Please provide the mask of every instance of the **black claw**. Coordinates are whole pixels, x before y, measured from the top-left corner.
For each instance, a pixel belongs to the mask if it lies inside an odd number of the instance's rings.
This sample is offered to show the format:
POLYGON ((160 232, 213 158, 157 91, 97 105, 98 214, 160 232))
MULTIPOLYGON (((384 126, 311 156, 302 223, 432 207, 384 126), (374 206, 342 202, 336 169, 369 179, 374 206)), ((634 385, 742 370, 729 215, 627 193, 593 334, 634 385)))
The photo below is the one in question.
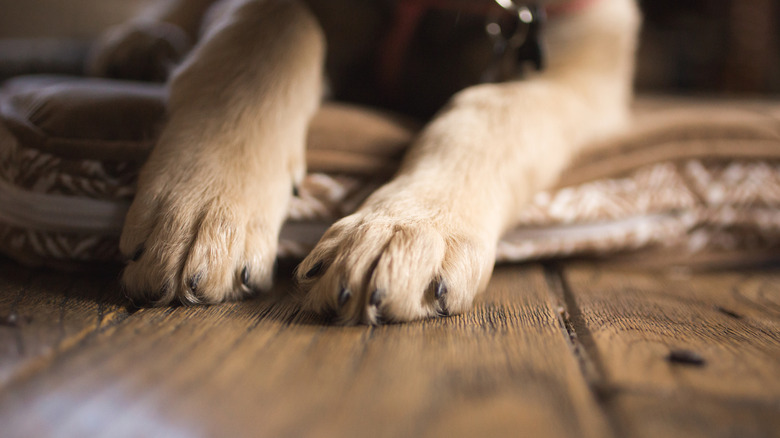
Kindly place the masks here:
POLYGON ((370 297, 369 304, 376 307, 380 305, 383 297, 384 295, 384 291, 380 290, 375 290, 371 295, 370 297))
POLYGON ((145 249, 146 248, 142 245, 136 250, 131 259, 132 262, 134 262, 138 261, 143 254, 145 249))
POLYGON ((352 295, 351 291, 347 288, 342 288, 339 294, 338 299, 338 303, 339 307, 343 307, 350 299, 352 295))
POLYGON ((439 309, 437 311, 437 315, 444 317, 450 315, 445 298, 448 293, 448 289, 444 281, 439 281, 436 285, 434 292, 435 297, 439 305, 439 309))
POLYGON ((300 195, 299 189, 297 185, 293 185, 292 189, 292 193, 294 197, 299 197, 300 195))
POLYGON ((305 273, 304 278, 307 279, 317 276, 321 271, 323 266, 323 262, 319 261, 308 271, 305 273))
POLYGON ((202 275, 201 273, 197 273, 192 277, 191 278, 188 285, 192 292, 194 293, 197 291, 198 285, 201 279, 202 275))
POLYGON ((243 284, 244 285, 248 287, 249 287, 249 282, 250 278, 249 274, 248 267, 245 266, 242 271, 241 274, 241 280, 243 284))
POLYGON ((446 284, 442 281, 443 282, 439 282, 436 286, 435 293, 435 297, 437 300, 441 300, 448 292, 448 290, 446 284))

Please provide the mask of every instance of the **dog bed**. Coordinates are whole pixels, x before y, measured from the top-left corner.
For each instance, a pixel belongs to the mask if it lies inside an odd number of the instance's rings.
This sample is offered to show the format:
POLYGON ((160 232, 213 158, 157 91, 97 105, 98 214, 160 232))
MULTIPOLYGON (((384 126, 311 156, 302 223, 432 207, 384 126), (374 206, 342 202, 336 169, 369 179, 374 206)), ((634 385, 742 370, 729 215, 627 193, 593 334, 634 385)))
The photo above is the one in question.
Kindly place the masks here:
MULTIPOLYGON (((624 134, 596 146, 573 162, 554 189, 536 195, 521 213, 522 223, 506 234, 498 245, 497 262, 520 261, 587 255, 620 255, 623 260, 637 253, 673 264, 701 260, 761 261, 776 254, 780 245, 780 103, 761 101, 685 100, 643 97, 636 102, 634 122, 624 134)), ((0 252, 25 264, 70 268, 122 261, 117 245, 125 214, 134 195, 136 176, 165 120, 164 89, 157 85, 123 81, 49 76, 26 76, 8 81, 0 91, 0 252)), ((305 256, 331 222, 355 210, 362 200, 393 173, 420 124, 396 116, 366 108, 329 103, 314 117, 308 137, 308 175, 291 203, 288 220, 281 233, 279 256, 299 258, 305 256)))

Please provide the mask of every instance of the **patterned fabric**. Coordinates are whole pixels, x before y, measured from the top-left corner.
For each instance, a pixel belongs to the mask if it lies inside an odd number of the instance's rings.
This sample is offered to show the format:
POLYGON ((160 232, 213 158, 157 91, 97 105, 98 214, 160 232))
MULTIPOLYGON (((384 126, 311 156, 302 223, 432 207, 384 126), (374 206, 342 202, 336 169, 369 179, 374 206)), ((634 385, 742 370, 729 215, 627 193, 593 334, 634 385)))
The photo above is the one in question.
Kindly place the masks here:
MULTIPOLYGON (((647 165, 622 178, 606 179, 537 194, 532 201, 520 214, 520 225, 504 236, 498 246, 497 261, 504 262, 589 254, 606 254, 657 246, 679 249, 687 254, 711 251, 757 250, 780 247, 780 162, 688 160, 680 163, 667 162, 647 165)), ((289 216, 298 221, 328 223, 352 211, 367 194, 359 180, 346 178, 337 179, 324 175, 310 175, 301 189, 301 198, 294 201, 289 216)), ((305 255, 315 242, 287 238, 282 240, 280 252, 285 255, 299 257, 305 255)))
POLYGON ((21 189, 39 193, 110 200, 132 200, 135 192, 134 186, 137 172, 137 164, 126 162, 117 162, 103 161, 85 158, 69 158, 58 156, 35 149, 20 147, 17 140, 6 131, 0 152, 0 179, 21 189))
MULTIPOLYGON (((536 195, 520 214, 520 224, 505 235, 497 247, 497 262, 591 255, 625 255, 631 252, 673 254, 675 264, 697 255, 733 254, 739 257, 780 254, 780 105, 741 103, 743 110, 725 118, 695 109, 685 109, 683 118, 659 102, 645 101, 644 106, 666 116, 636 124, 629 135, 578 159, 564 175, 565 185, 536 195), (703 143, 712 148, 700 154, 690 153, 703 143)), ((94 146, 71 148, 73 141, 55 144, 50 139, 52 130, 71 129, 68 117, 76 118, 77 110, 68 111, 57 122, 59 127, 45 126, 34 118, 42 113, 39 98, 29 111, 9 110, 7 97, 0 100, 4 118, 0 124, 0 252, 25 263, 70 268, 122 261, 116 246, 126 211, 133 197, 138 169, 150 146, 147 122, 136 131, 125 126, 126 108, 116 121, 101 113, 105 123, 114 123, 134 136, 121 144, 120 158, 94 146), (40 138, 26 134, 29 126, 48 135, 40 138)), ((279 256, 299 258, 305 256, 332 222, 354 211, 390 174, 414 130, 364 110, 340 108, 315 120, 310 137, 310 172, 300 188, 300 196, 292 200, 288 220, 280 237, 279 256), (349 125, 334 130, 337 119, 349 125)), ((152 106, 143 104, 140 113, 161 106, 157 97, 152 106)), ((80 127, 68 135, 80 135, 80 127)))
MULTIPOLYGON (((595 254, 604 255, 645 248, 672 248, 691 255, 703 252, 763 250, 780 247, 780 162, 688 160, 680 163, 667 162, 648 165, 622 178, 606 179, 537 194, 522 212, 519 226, 505 235, 497 247, 497 262, 522 261, 555 257, 595 254)), ((307 176, 300 189, 300 196, 291 202, 288 223, 282 233, 279 256, 298 258, 305 256, 329 224, 354 210, 378 185, 353 176, 335 176, 315 173, 307 176)), ((26 262, 62 265, 72 262, 103 262, 122 261, 116 247, 122 217, 108 231, 76 232, 65 230, 49 230, 15 224, 0 215, 0 237, 3 252, 26 262)), ((83 179, 81 183, 71 184, 75 179, 63 168, 54 166, 42 181, 26 186, 26 190, 69 196, 98 198, 104 196, 106 186, 111 185, 120 196, 112 203, 125 212, 133 190, 132 177, 114 178, 109 184, 102 179, 108 172, 95 162, 82 166, 94 174, 98 180, 83 179), (119 180, 129 181, 125 185, 114 184, 119 180)), ((26 160, 30 167, 45 160, 26 160)), ((3 166, 2 177, 6 179, 10 172, 3 166)))

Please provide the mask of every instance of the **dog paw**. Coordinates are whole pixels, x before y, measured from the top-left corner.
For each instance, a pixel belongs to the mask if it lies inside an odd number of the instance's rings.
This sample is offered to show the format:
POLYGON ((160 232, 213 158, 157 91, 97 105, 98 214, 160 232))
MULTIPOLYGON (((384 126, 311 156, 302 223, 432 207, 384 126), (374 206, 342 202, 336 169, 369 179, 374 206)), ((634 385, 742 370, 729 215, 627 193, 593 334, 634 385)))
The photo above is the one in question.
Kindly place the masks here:
POLYGON ((114 27, 101 37, 94 47, 87 63, 87 72, 93 76, 150 81, 164 81, 172 70, 184 57, 192 45, 190 39, 182 29, 172 24, 157 22, 135 22, 114 27))
POLYGON ((477 235, 447 214, 387 214, 383 207, 360 212, 339 221, 330 228, 312 252, 300 265, 297 272, 297 280, 305 291, 304 308, 334 317, 341 324, 397 322, 460 313, 470 308, 475 295, 484 288, 492 272, 495 242, 477 235))
POLYGON ((236 299, 249 294, 270 289, 276 258, 279 231, 286 215, 291 194, 293 177, 287 167, 278 164, 277 157, 254 159, 224 155, 173 154, 162 147, 155 151, 141 174, 138 193, 128 213, 120 242, 120 249, 129 261, 122 274, 122 282, 128 298, 140 304, 164 305, 176 300, 186 304, 213 303, 236 299))

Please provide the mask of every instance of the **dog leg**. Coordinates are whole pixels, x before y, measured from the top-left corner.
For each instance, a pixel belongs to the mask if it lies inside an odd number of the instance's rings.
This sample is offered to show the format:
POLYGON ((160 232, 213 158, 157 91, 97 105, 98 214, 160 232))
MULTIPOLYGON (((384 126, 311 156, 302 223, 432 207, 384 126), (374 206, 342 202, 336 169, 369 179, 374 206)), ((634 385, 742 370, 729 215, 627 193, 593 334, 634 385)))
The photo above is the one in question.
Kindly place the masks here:
POLYGON ((372 195, 356 213, 337 222, 325 235, 299 268, 298 280, 308 292, 304 300, 308 308, 324 313, 336 313, 342 323, 401 321, 468 310, 476 294, 485 288, 493 268, 496 244, 501 234, 515 223, 518 213, 533 193, 551 185, 572 156, 589 141, 615 131, 625 118, 630 92, 633 55, 638 16, 634 3, 629 0, 603 0, 595 6, 549 27, 550 64, 543 74, 526 81, 478 86, 460 92, 423 132, 406 157, 399 173, 392 181, 372 195))
POLYGON ((324 48, 323 34, 311 13, 297 2, 286 0, 243 0, 234 2, 231 9, 211 28, 170 81, 169 120, 139 177, 138 192, 128 214, 120 242, 120 250, 131 260, 124 270, 122 280, 130 298, 164 304, 176 298, 185 303, 218 302, 271 286, 279 230, 285 218, 293 186, 305 176, 305 138, 308 122, 319 104, 324 48))

